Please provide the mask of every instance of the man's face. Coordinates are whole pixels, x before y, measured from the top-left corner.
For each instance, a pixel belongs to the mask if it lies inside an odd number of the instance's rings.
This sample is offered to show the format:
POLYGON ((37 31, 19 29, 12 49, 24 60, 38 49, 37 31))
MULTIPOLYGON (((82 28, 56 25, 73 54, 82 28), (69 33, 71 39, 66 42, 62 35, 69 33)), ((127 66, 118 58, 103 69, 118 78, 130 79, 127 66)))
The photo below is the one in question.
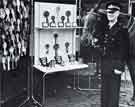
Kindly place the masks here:
POLYGON ((107 11, 107 17, 109 21, 113 21, 117 19, 119 15, 120 11, 119 13, 119 10, 113 8, 113 6, 108 6, 107 11))

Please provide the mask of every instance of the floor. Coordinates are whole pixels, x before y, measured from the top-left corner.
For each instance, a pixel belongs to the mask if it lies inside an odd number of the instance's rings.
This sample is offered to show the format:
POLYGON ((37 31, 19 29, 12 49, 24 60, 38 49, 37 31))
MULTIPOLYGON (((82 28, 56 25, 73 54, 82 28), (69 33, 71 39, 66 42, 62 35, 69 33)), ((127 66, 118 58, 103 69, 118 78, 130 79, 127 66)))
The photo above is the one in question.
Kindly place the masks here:
MULTIPOLYGON (((44 107, 100 107, 100 90, 99 92, 100 86, 100 79, 95 75, 91 76, 91 82, 89 85, 89 76, 85 75, 81 75, 79 81, 80 79, 80 83, 79 86, 82 88, 99 89, 97 90, 82 90, 82 91, 78 89, 78 84, 77 86, 76 84, 76 89, 74 89, 73 84, 73 73, 55 73, 57 74, 49 75, 46 78, 46 88, 47 86, 46 93, 46 106, 44 107)), ((10 73, 4 73, 3 79, 4 77, 4 88, 3 95, 6 100, 5 99, 5 103, 0 107, 19 107, 19 106, 27 97, 27 73, 25 72, 13 71, 10 73)), ((120 100, 120 107, 130 107, 127 105, 127 101, 130 99, 132 92, 132 85, 130 81, 122 81, 121 87, 120 100)), ((38 102, 42 103, 42 73, 37 70, 34 69, 34 87, 33 91, 34 93, 34 97, 38 102)), ((37 106, 33 106, 29 104, 25 105, 20 107, 39 107, 37 106)))

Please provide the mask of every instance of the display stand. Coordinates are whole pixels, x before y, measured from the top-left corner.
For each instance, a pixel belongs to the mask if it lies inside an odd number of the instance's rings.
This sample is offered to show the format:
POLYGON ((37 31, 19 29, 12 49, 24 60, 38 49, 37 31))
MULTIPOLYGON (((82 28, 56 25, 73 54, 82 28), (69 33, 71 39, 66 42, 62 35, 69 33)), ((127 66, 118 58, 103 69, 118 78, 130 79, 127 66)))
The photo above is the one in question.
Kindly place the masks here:
MULTIPOLYGON (((33 62, 34 58, 33 60, 33 55, 30 55, 30 51, 29 54, 30 56, 28 56, 27 61, 27 70, 28 74, 26 75, 28 75, 27 82, 27 98, 18 106, 21 107, 42 107, 42 105, 37 101, 36 100, 34 97, 33 92, 33 62)), ((33 7, 33 0, 31 0, 31 39, 33 40, 34 35, 33 37, 34 32, 33 34, 34 31, 33 28, 33 12, 34 14, 33 7)), ((30 46, 30 44, 33 45, 33 41, 29 40, 30 41, 29 44, 30 46)), ((34 49, 30 50, 33 51, 33 50, 34 49)))
MULTIPOLYGON (((78 71, 82 69, 84 69, 88 67, 88 65, 76 61, 76 52, 76 48, 78 43, 76 43, 76 37, 77 37, 76 33, 76 29, 80 29, 82 27, 78 27, 76 22, 77 18, 77 2, 76 0, 76 4, 67 4, 55 3, 39 2, 35 2, 35 7, 34 5, 35 10, 34 23, 35 23, 34 28, 34 67, 40 71, 44 73, 43 78, 43 97, 42 106, 45 107, 46 105, 46 101, 45 88, 46 90, 45 83, 46 75, 48 74, 52 74, 56 72, 61 72, 77 70, 78 71)), ((75 71, 74 73, 74 84, 73 88, 76 89, 75 84, 75 71)))

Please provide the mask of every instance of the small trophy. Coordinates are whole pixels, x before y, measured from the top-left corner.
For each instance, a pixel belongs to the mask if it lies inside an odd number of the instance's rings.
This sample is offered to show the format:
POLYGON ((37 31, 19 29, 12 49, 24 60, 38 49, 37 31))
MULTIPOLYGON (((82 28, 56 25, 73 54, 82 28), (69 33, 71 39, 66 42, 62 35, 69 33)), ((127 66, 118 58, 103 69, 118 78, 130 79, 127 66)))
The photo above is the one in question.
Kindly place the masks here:
POLYGON ((64 24, 65 16, 61 16, 61 22, 58 22, 58 27, 64 27, 64 24))
POLYGON ((55 51, 55 56, 59 56, 58 55, 59 44, 56 43, 53 47, 55 51))
POLYGON ((45 45, 46 50, 46 54, 50 53, 49 52, 49 49, 50 45, 48 44, 45 45))
POLYGON ((66 13, 65 13, 67 17, 67 22, 65 24, 66 27, 71 27, 71 24, 69 18, 71 16, 71 12, 70 11, 66 11, 66 13))
POLYGON ((46 22, 42 22, 42 27, 49 27, 49 22, 48 18, 49 16, 49 12, 47 11, 46 10, 43 14, 46 19, 46 22))
POLYGON ((65 45, 66 49, 66 53, 70 52, 69 51, 69 42, 66 42, 65 45))
POLYGON ((52 22, 50 23, 50 27, 56 27, 55 16, 51 16, 52 22))
POLYGON ((42 66, 48 66, 48 61, 47 57, 41 57, 43 58, 39 58, 39 60, 42 66))
POLYGON ((62 62, 62 56, 55 56, 54 59, 55 57, 56 64, 62 64, 63 60, 62 62))
POLYGON ((51 60, 49 63, 49 67, 55 67, 56 61, 55 60, 51 60))
POLYGON ((75 55, 71 54, 69 56, 68 54, 69 62, 75 62, 75 55))

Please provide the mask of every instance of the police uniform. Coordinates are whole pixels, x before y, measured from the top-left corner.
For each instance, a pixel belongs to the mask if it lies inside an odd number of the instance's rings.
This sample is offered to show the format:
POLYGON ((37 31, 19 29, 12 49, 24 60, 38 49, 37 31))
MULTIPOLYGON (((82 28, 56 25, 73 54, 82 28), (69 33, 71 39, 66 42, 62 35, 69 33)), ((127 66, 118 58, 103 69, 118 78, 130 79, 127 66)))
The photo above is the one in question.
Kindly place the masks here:
POLYGON ((128 36, 128 32, 127 28, 122 25, 122 24, 118 22, 114 24, 111 29, 107 26, 103 35, 101 35, 100 40, 100 44, 102 52, 101 70, 102 87, 101 90, 101 107, 119 107, 119 98, 121 78, 121 74, 117 74, 113 71, 116 69, 122 72, 124 71, 124 67, 126 58, 127 58, 129 42, 128 36))

